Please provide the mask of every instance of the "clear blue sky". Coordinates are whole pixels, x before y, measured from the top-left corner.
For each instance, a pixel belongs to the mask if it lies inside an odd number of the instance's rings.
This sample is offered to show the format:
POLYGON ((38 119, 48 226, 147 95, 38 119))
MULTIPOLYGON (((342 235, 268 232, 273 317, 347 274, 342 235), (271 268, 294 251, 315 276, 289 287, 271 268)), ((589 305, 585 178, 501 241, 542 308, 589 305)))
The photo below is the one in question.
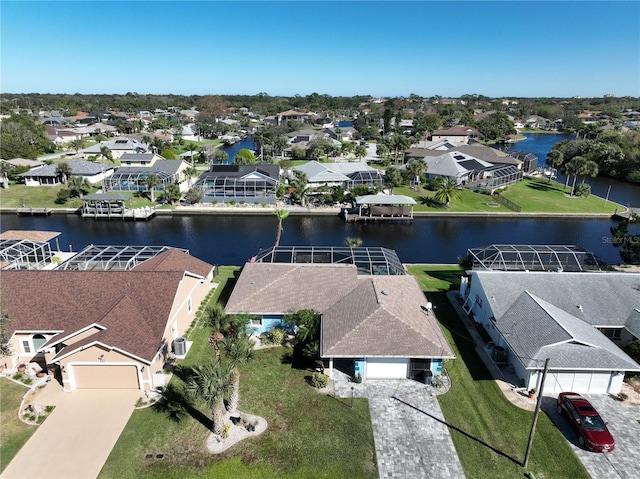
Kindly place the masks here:
POLYGON ((607 94, 640 96, 640 1, 613 2, 550 2, 364 1, 274 1, 248 2, 194 1, 30 2, 2 0, 0 4, 1 22, 0 93, 93 93, 256 94, 263 91, 273 96, 317 93, 341 96, 364 94, 383 96, 484 94, 491 97, 600 96, 607 94))

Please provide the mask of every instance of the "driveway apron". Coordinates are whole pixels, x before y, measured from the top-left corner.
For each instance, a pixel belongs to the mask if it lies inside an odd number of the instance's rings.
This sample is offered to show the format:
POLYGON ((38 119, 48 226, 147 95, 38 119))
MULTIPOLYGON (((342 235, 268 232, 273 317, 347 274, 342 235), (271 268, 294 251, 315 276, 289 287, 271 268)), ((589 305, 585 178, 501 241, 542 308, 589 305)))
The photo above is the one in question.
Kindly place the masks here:
POLYGON ((1 479, 87 479, 97 477, 113 447, 134 410, 136 401, 140 396, 140 390, 78 390, 59 396, 55 409, 23 447, 1 475, 1 479))

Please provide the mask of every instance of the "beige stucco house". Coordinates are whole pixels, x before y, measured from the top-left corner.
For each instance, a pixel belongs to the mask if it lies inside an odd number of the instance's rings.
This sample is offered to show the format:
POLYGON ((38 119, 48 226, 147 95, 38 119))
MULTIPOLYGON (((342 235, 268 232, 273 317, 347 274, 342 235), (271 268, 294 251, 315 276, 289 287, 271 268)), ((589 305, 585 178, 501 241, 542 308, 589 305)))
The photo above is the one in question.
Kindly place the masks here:
POLYGON ((154 375, 161 374, 172 351, 174 340, 181 337, 194 319, 199 306, 211 289, 214 267, 177 249, 170 249, 140 264, 128 271, 61 271, 25 270, 3 271, 1 286, 3 312, 9 317, 12 357, 3 359, 9 368, 25 363, 37 363, 56 377, 68 391, 89 388, 120 388, 148 390, 161 383, 154 375))

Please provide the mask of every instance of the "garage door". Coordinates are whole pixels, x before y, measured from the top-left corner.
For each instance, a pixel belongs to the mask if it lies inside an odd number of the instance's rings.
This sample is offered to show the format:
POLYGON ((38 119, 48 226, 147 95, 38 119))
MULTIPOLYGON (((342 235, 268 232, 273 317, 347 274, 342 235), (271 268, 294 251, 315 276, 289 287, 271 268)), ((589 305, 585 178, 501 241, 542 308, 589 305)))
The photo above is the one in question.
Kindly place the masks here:
POLYGON ((366 362, 365 379, 406 379, 408 371, 408 360, 404 358, 366 358, 366 362))
POLYGON ((135 365, 71 365, 76 390, 77 389, 139 389, 137 369, 135 365))
POLYGON ((610 373, 600 373, 578 372, 550 372, 545 384, 545 392, 552 392, 557 393, 570 391, 585 394, 602 394, 606 393, 609 385, 610 377, 610 373))

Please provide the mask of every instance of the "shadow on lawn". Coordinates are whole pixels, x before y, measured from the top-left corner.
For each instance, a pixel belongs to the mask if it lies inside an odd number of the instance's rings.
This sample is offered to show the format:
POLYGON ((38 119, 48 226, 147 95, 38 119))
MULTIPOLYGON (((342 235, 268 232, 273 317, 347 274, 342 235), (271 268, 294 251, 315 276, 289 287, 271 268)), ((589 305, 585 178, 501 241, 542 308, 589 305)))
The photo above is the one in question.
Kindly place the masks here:
POLYGON ((558 187, 553 184, 549 184, 545 183, 535 182, 536 183, 531 183, 527 184, 527 187, 533 189, 540 191, 561 191, 558 187))
MULTIPOLYGON (((188 415, 209 430, 212 430, 213 424, 211 418, 199 411, 191 402, 182 389, 170 384, 165 390, 161 399, 152 406, 155 411, 166 414, 174 422, 179 423, 183 421, 188 415)), ((184 381, 186 377, 190 374, 190 368, 177 367, 174 371, 175 375, 184 381)))
POLYGON ((442 209, 446 207, 446 205, 432 198, 424 196, 421 196, 417 198, 418 202, 422 205, 425 205, 432 208, 442 209))
POLYGON ((392 395, 393 399, 421 413, 455 431, 491 450, 495 453, 511 461, 520 466, 522 465, 522 462, 512 457, 500 450, 473 436, 457 427, 452 425, 409 403, 392 395))

